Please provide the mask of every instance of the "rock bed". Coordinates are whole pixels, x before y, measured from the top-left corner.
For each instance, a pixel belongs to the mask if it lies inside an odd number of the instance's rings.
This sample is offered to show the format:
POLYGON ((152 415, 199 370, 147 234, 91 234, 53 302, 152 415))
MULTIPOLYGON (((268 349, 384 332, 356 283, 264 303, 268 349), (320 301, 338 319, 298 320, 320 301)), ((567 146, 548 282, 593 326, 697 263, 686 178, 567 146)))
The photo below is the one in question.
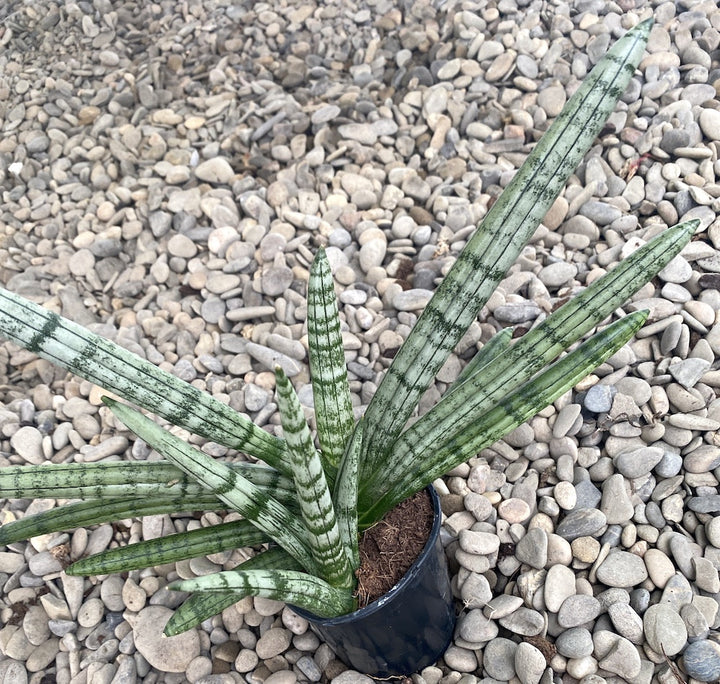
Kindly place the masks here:
MULTIPOLYGON (((10 288, 96 330, 221 398, 273 432, 277 424, 270 367, 279 360, 310 407, 304 324, 306 271, 315 247, 326 244, 339 288, 352 390, 359 413, 437 283, 528 151, 611 41, 652 12, 657 20, 645 59, 599 140, 420 404, 426 411, 453 381, 472 352, 502 326, 525 329, 664 227, 692 217, 702 220, 696 239, 623 309, 650 308, 650 320, 636 339, 555 404, 437 484, 447 518, 443 529, 461 613, 455 640, 439 663, 414 676, 416 684, 499 682, 706 682, 719 680, 720 518, 719 374, 720 202, 720 11, 712 0, 544 3, 525 0, 393 3, 388 0, 260 3, 244 0, 44 2, 7 1, 0 9, 0 230, 0 280, 10 288)), ((110 578, 73 578, 62 574, 62 561, 115 545, 218 522, 225 514, 207 513, 202 518, 158 516, 40 538, 0 550, 0 680, 11 682, 313 682, 360 683, 368 679, 343 667, 294 614, 278 602, 248 598, 192 631, 168 641, 158 635, 179 595, 161 590, 171 580, 235 566, 247 549, 110 578)), ((144 458, 148 452, 113 423, 92 387, 5 343, 0 465, 144 458)), ((2 522, 55 505, 43 501, 3 501, 2 522)), ((206 443, 205 450, 222 458, 228 450, 206 443)))

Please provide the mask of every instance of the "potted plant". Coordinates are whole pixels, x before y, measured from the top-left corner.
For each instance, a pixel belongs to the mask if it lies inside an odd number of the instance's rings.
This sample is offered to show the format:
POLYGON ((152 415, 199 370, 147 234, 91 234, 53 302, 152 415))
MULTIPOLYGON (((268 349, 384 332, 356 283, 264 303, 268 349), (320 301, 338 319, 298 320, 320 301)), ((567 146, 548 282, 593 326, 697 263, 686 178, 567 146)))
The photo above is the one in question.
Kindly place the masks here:
POLYGON ((644 323, 648 312, 635 312, 607 325, 565 355, 560 355, 611 316, 619 306, 679 253, 699 223, 689 221, 664 231, 512 344, 510 330, 501 331, 477 353, 439 403, 408 427, 418 401, 545 215, 613 109, 642 56, 652 22, 647 19, 623 36, 589 75, 486 216, 442 282, 394 360, 360 421, 354 422, 332 275, 322 248, 317 251, 308 282, 308 349, 315 404, 316 441, 293 387, 281 368, 275 368, 277 400, 284 437, 273 436, 224 404, 105 339, 8 291, 0 290, 0 333, 23 347, 190 432, 261 460, 227 465, 211 457, 113 396, 102 399, 118 419, 166 459, 161 461, 7 467, 0 472, 0 498, 59 497, 82 499, 59 509, 24 518, 0 528, 0 545, 48 532, 130 517, 207 508, 229 508, 242 513, 242 520, 115 549, 75 562, 66 571, 71 574, 106 574, 156 565, 239 547, 270 543, 268 548, 233 570, 173 583, 168 588, 192 592, 165 627, 166 634, 176 634, 217 613, 246 595, 281 599, 297 607, 353 667, 380 677, 413 672, 438 658, 452 636, 454 614, 442 547, 438 539, 441 515, 434 496, 431 532, 417 560, 398 584, 370 606, 358 608, 356 592, 360 536, 408 498, 426 489, 432 494, 431 483, 542 410, 623 346, 644 323))

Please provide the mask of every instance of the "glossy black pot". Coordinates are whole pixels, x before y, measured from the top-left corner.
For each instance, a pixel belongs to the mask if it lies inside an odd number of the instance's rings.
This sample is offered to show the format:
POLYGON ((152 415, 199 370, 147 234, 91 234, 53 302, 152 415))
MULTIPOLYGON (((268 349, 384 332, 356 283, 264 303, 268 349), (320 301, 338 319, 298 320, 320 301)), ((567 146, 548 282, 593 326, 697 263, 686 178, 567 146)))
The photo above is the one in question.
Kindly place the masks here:
POLYGON ((430 536, 421 554, 402 579, 386 594, 366 607, 352 613, 334 618, 320 618, 304 610, 293 608, 299 615, 308 620, 313 630, 332 647, 340 659, 353 668, 368 675, 381 678, 411 674, 435 662, 444 652, 451 640, 456 618, 446 558, 440 539, 440 531, 442 519, 439 497, 431 485, 428 490, 433 503, 434 519, 430 536))

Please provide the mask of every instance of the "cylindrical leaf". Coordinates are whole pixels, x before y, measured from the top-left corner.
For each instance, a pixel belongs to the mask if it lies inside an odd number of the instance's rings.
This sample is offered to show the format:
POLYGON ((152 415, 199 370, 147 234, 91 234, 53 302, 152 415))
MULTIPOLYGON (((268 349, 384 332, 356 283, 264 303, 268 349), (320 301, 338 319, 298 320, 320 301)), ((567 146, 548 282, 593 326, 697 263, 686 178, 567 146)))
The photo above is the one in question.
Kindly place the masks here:
POLYGON ((140 542, 116 548, 77 561, 65 570, 70 575, 100 575, 123 572, 199 557, 247 546, 253 546, 270 541, 268 535, 260 530, 248 520, 239 520, 140 542))
MULTIPOLYGON (((166 497, 194 497, 207 492, 198 483, 180 469, 166 461, 127 461, 123 462, 48 464, 21 466, 10 466, 0 469, 0 498, 58 498, 77 499, 138 498, 159 496, 166 497)), ((295 502, 294 487, 291 479, 268 467, 249 463, 230 463, 229 467, 257 485, 273 493, 278 500, 295 502)))
POLYGON ((325 252, 322 248, 317 252, 311 268, 308 286, 308 312, 307 317, 309 358, 318 436, 326 469, 332 482, 349 436, 354 428, 354 421, 338 312, 333 280, 325 252))
POLYGON ((160 426, 133 408, 105 397, 103 401, 107 404, 123 423, 151 446, 232 508, 236 510, 273 538, 309 571, 315 572, 316 565, 307 543, 307 531, 294 514, 264 491, 236 473, 226 465, 193 447, 160 426))
POLYGON ((642 325, 647 317, 647 311, 629 314, 597 334, 534 378, 512 392, 485 413, 477 415, 470 421, 459 423, 454 431, 441 437, 431 453, 412 452, 397 456, 407 467, 384 497, 379 498, 361 523, 363 527, 371 524, 400 502, 438 477, 462 463, 480 450, 492 444, 554 401, 624 345, 642 325))
POLYGON ((362 481, 359 494, 361 514, 395 484, 408 467, 408 454, 434 453, 438 440, 458 427, 471 426, 479 412, 483 413, 509 392, 531 377, 564 350, 601 322, 668 263, 687 243, 700 222, 692 220, 666 230, 612 269, 526 334, 482 372, 472 376, 455 391, 451 392, 426 414, 401 435, 394 448, 393 456, 375 476, 362 481))
POLYGON ((393 361, 365 414, 366 425, 361 464, 361 480, 381 471, 393 444, 428 386, 543 218, 599 132, 625 89, 643 53, 653 20, 646 20, 620 38, 586 78, 488 213, 446 276, 393 361))
POLYGON ((28 516, 0 527, 0 545, 21 541, 39 535, 131 518, 137 518, 148 515, 165 514, 197 510, 221 510, 226 507, 212 493, 187 499, 180 497, 164 497, 158 496, 148 499, 104 499, 83 501, 72 503, 40 513, 28 516))
MULTIPOLYGON (((226 608, 244 598, 246 594, 239 592, 218 593, 214 592, 198 592, 191 595, 173 614, 164 629, 164 635, 173 636, 192 628, 207 619, 222 612, 226 608)), ((245 561, 241 566, 243 570, 259 569, 268 570, 301 570, 300 566, 280 547, 273 547, 245 561)))
POLYGON ((255 425, 248 419, 213 397, 108 340, 92 333, 86 329, 15 294, 0 288, 0 334, 42 357, 164 418, 173 424, 184 427, 194 433, 261 459, 282 472, 286 471, 283 442, 255 425))
POLYGON ((299 400, 289 380, 281 369, 276 368, 277 400, 287 449, 292 465, 295 488, 304 522, 309 534, 307 539, 318 568, 318 574, 333 586, 349 588, 354 586, 355 581, 340 533, 330 492, 319 455, 313 444, 312 437, 299 400))
POLYGON ((354 609, 354 600, 351 591, 333 587, 320 578, 297 571, 273 570, 254 570, 244 571, 240 569, 216 573, 193 579, 173 582, 167 588, 183 591, 233 592, 237 594, 259 596, 287 602, 308 610, 321 617, 332 617, 350 612, 354 609))

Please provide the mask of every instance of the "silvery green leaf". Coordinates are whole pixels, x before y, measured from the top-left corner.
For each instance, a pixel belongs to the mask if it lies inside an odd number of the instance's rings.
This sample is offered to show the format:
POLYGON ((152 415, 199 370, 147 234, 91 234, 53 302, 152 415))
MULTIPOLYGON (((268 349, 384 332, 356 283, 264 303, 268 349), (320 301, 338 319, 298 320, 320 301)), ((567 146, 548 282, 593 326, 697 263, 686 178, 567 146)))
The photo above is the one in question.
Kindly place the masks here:
POLYGON ((358 424, 344 455, 341 461, 333 497, 339 528, 345 548, 353 570, 357 569, 360 564, 358 544, 359 539, 358 530, 358 475, 360 448, 362 443, 361 436, 364 424, 361 418, 358 424))
POLYGON ((102 575, 129 571, 208 555, 242 547, 253 546, 270 541, 270 537, 247 520, 238 520, 148 540, 112 549, 78 560, 66 569, 68 575, 102 575))
MULTIPOLYGON (((115 462, 48 464, 21 466, 8 466, 0 469, 0 498, 59 498, 78 499, 139 498, 159 496, 166 497, 194 497, 208 492, 180 469, 166 461, 126 461, 115 462)), ((248 463, 232 463, 228 466, 256 485, 266 490, 285 503, 295 501, 294 487, 291 479, 266 466, 248 463)))
POLYGON ((340 322, 332 275, 324 250, 320 248, 312 263, 308 286, 308 312, 307 317, 309 358, 318 436, 326 472, 332 485, 343 451, 354 426, 353 410, 347 376, 346 363, 340 327, 340 322))
POLYGON ((0 287, 0 334, 41 357, 84 378, 117 395, 203 437, 259 458, 282 472, 287 472, 283 442, 255 425, 250 420, 219 401, 207 392, 203 392, 112 342, 93 333, 79 325, 0 287))
MULTIPOLYGON (((227 593, 215 592, 198 592, 191 595, 173 614, 164 629, 164 634, 169 637, 183 632, 216 615, 243 598, 246 594, 231 591, 227 593)), ((241 566, 245 570, 257 569, 268 570, 301 570, 300 566, 280 547, 273 547, 245 561, 241 566)))
POLYGON ((653 21, 646 19, 617 41, 586 78, 488 213, 446 276, 393 361, 365 414, 366 423, 360 472, 362 481, 374 475, 383 480, 382 474, 393 444, 404 427, 422 395, 546 214, 568 179, 598 134, 630 80, 642 56, 653 21))
POLYGON ((173 582, 167 586, 170 590, 218 592, 222 594, 231 592, 241 596, 253 595, 283 601, 310 611, 321 617, 332 617, 353 611, 355 603, 351 591, 333 587, 322 579, 302 572, 286 570, 246 570, 239 569, 217 573, 192 579, 173 582))
POLYGON ((407 468, 368 512, 367 523, 377 519, 407 497, 493 443, 549 405, 623 346, 643 324, 647 317, 647 311, 632 313, 610 325, 538 375, 506 395, 485 413, 480 412, 469 422, 449 433, 439 436, 433 452, 406 454, 405 463, 407 468))
POLYGON ((292 467, 295 488, 303 520, 308 533, 306 538, 316 564, 319 576, 333 586, 348 588, 354 586, 354 578, 340 533, 330 492, 320 456, 313 443, 312 437, 299 400, 291 384, 280 367, 275 370, 278 407, 289 457, 292 467))
MULTIPOLYGON (((528 380, 554 358, 601 322, 666 265, 684 247, 699 224, 699 220, 692 220, 668 229, 643 246, 560 308, 516 342, 490 365, 464 382, 457 391, 451 392, 426 414, 403 433, 395 446, 391 463, 379 474, 362 482, 359 496, 364 503, 376 500, 410 468, 415 467, 422 455, 435 453, 437 442, 458 429, 471 430, 478 416, 484 414, 512 390, 528 380)), ((363 509, 371 507, 369 503, 363 509)))
POLYGON ((236 473, 225 464, 194 448, 178 437, 164 429, 136 410, 104 396, 103 400, 126 426, 162 455, 192 477, 205 488, 232 509, 236 510, 275 540, 308 571, 315 572, 317 568, 308 544, 308 532, 293 512, 278 502, 266 492, 236 473))
POLYGON ((211 510, 220 510, 226 507, 220 503, 217 497, 211 494, 205 494, 189 499, 182 497, 165 497, 158 495, 152 498, 108 499, 93 499, 68 504, 36 514, 30 515, 0 527, 0 545, 7 544, 45 534, 131 518, 139 518, 147 515, 168 514, 202 509, 211 510))

